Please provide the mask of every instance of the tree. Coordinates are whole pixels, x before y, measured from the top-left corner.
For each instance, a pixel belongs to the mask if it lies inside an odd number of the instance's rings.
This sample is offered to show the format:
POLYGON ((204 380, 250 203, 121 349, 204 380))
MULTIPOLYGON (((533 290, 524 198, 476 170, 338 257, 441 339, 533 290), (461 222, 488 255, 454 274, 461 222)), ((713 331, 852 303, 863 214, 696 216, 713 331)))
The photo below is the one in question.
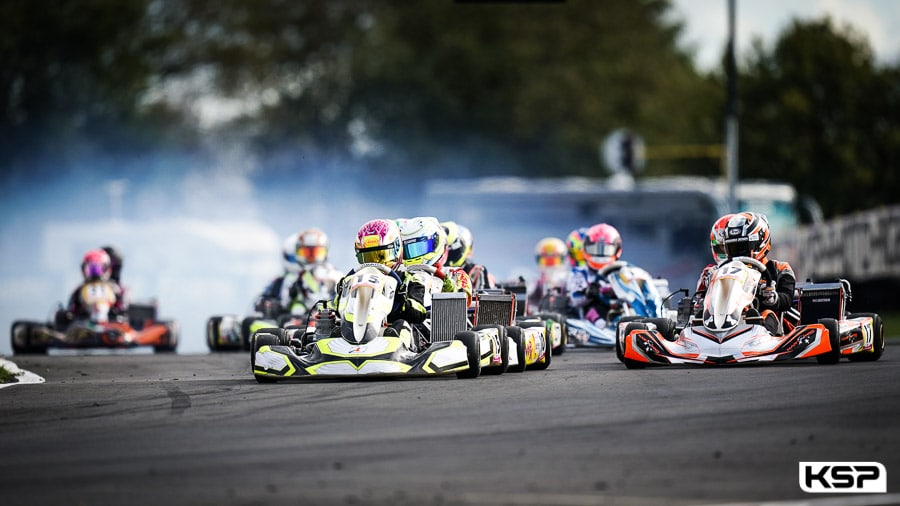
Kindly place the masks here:
POLYGON ((897 68, 875 68, 872 51, 864 37, 850 27, 837 28, 828 17, 818 20, 794 22, 781 34, 771 51, 756 42, 740 80, 742 106, 740 155, 742 177, 787 179, 801 191, 817 198, 827 216, 897 201, 898 181, 897 171, 892 169, 900 154, 900 89, 897 84, 897 68))

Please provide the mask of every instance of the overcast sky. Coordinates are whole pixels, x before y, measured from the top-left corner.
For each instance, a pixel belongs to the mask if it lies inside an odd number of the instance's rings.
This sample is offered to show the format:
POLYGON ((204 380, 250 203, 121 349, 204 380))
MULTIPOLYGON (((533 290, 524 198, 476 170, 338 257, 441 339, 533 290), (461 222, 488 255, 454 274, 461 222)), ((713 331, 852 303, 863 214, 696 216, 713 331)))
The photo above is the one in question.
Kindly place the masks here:
MULTIPOLYGON (((768 44, 772 44, 779 34, 793 18, 817 19, 828 13, 839 26, 849 23, 867 35, 879 63, 896 63, 900 57, 900 1, 896 0, 737 0, 737 50, 739 55, 747 52, 752 36, 760 36, 768 44)), ((706 71, 717 65, 721 58, 727 35, 727 10, 728 0, 673 0, 674 6, 686 22, 686 34, 684 42, 695 47, 698 66, 706 71)))

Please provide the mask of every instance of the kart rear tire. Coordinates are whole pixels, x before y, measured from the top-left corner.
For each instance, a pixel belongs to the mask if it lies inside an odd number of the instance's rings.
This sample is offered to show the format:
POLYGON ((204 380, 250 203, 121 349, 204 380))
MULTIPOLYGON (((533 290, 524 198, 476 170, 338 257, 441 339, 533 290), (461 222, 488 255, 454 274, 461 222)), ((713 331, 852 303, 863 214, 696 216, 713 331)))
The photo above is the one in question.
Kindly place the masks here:
POLYGON ((873 341, 873 351, 870 353, 859 353, 848 356, 848 360, 856 362, 867 362, 876 361, 880 359, 883 353, 885 346, 883 321, 879 315, 874 313, 852 313, 847 316, 848 319, 863 317, 871 317, 873 320, 873 330, 874 334, 873 341))
POLYGON ((180 328, 176 322, 172 321, 159 321, 158 323, 165 325, 167 330, 165 335, 166 339, 165 344, 155 345, 154 350, 155 353, 173 353, 176 351, 180 336, 180 328))
MULTIPOLYGON (((622 361, 628 369, 641 369, 646 368, 647 364, 646 363, 637 361, 624 357, 624 348, 623 353, 622 361)), ((646 330, 649 328, 647 324, 639 322, 633 322, 627 324, 624 330, 626 336, 634 330, 646 330)))
POLYGON ((654 324, 662 337, 668 341, 673 342, 675 341, 675 321, 665 318, 647 318, 641 321, 654 324))
POLYGON ((829 340, 832 350, 826 354, 817 356, 816 359, 819 364, 828 365, 838 364, 841 358, 840 345, 840 330, 838 321, 830 318, 818 319, 818 323, 824 325, 829 335, 829 340))
POLYGON ((523 332, 521 326, 515 325, 506 328, 507 336, 516 343, 517 355, 517 365, 509 365, 507 372, 518 373, 524 372, 527 368, 523 332))
POLYGON ((619 319, 616 325, 616 330, 615 349, 617 358, 619 361, 624 363, 623 349, 622 349, 619 337, 619 325, 623 323, 636 322, 641 321, 644 317, 636 315, 631 315, 627 316, 624 316, 619 319))
MULTIPOLYGON (((276 336, 271 334, 257 332, 252 335, 252 343, 250 356, 251 366, 251 371, 255 371, 255 356, 257 351, 264 346, 273 346, 278 344, 278 340, 276 336)), ((277 379, 271 377, 254 374, 255 379, 260 383, 273 383, 277 382, 277 379)))
POLYGON ((45 354, 47 350, 46 346, 35 346, 32 342, 32 335, 34 327, 39 324, 33 322, 23 321, 14 321, 11 326, 10 333, 11 345, 14 355, 37 354, 45 354), (17 343, 15 337, 17 327, 22 336, 21 342, 17 343))
POLYGON ((208 348, 212 351, 221 351, 222 348, 219 346, 218 341, 221 322, 223 318, 222 316, 213 316, 207 319, 206 328, 206 337, 208 348))
POLYGON ((484 367, 481 371, 482 374, 491 375, 500 375, 506 372, 509 366, 509 344, 505 326, 500 325, 490 324, 485 324, 474 327, 473 331, 476 331, 490 328, 494 328, 498 330, 500 345, 501 362, 499 365, 484 367))
POLYGON ((480 345, 479 339, 476 333, 472 331, 462 331, 455 334, 454 339, 462 342, 465 346, 467 350, 467 359, 469 367, 467 370, 457 372, 457 378, 462 379, 473 379, 478 377, 481 371, 480 360, 481 360, 480 345))
POLYGON ((240 336, 242 343, 242 349, 245 351, 252 351, 252 335, 250 331, 251 324, 263 317, 256 315, 258 316, 247 316, 241 320, 240 329, 240 336))
POLYGON ((527 370, 544 370, 548 368, 552 360, 552 337, 546 330, 546 328, 543 323, 528 323, 521 326, 525 328, 541 326, 545 328, 544 339, 544 344, 547 351, 543 360, 527 366, 527 370))
POLYGON ((558 313, 543 312, 536 315, 543 320, 551 319, 560 325, 561 343, 559 347, 552 349, 552 354, 556 355, 560 355, 565 353, 567 346, 567 342, 568 330, 566 324, 566 319, 565 315, 558 313))

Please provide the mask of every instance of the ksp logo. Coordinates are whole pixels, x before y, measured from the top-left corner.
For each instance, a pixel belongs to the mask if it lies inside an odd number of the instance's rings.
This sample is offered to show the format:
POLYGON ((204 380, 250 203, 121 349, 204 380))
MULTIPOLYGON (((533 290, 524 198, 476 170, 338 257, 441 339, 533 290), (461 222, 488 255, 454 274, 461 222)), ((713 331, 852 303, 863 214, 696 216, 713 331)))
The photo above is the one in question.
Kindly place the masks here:
POLYGON ((799 482, 802 490, 809 493, 887 493, 886 469, 881 463, 875 462, 799 462, 799 482))

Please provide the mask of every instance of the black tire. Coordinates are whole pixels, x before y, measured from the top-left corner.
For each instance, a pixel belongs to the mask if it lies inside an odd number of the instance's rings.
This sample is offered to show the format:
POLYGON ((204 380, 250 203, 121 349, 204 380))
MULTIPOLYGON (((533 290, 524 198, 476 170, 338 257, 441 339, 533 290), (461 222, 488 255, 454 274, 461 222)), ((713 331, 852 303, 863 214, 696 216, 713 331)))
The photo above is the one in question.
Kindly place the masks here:
POLYGON ((867 362, 876 361, 880 359, 884 351, 885 346, 883 321, 879 315, 874 313, 853 313, 848 315, 849 319, 861 317, 870 317, 873 319, 874 345, 873 353, 859 353, 848 356, 848 360, 856 362, 867 362))
POLYGON ((221 351, 221 348, 218 343, 220 326, 223 318, 222 316, 212 316, 207 320, 206 329, 206 336, 208 348, 212 351, 221 351))
POLYGON ((242 349, 245 351, 252 351, 252 336, 250 330, 250 326, 256 321, 262 318, 261 316, 247 316, 241 320, 240 329, 240 335, 242 342, 242 349))
POLYGON ((652 323, 657 327, 657 331, 661 334, 664 339, 671 342, 675 342, 675 321, 665 318, 647 318, 642 320, 644 323, 652 323))
POLYGON ((521 326, 514 325, 506 328, 507 336, 515 342, 517 350, 517 365, 509 365, 507 372, 520 373, 525 371, 527 365, 525 361, 526 360, 523 332, 521 326))
POLYGON ((463 331, 458 333, 454 336, 454 340, 460 341, 466 346, 467 352, 467 357, 469 368, 464 371, 457 372, 457 378, 462 379, 473 379, 478 377, 481 371, 480 360, 481 360, 480 345, 479 339, 476 333, 472 331, 463 331))
POLYGON ((35 327, 46 328, 47 324, 29 321, 14 321, 11 326, 11 344, 14 354, 18 355, 35 354, 46 354, 48 347, 46 342, 38 344, 35 343, 33 337, 35 327), (23 338, 21 342, 17 345, 14 337, 18 326, 23 338))
MULTIPOLYGON (((262 346, 273 346, 278 344, 278 340, 277 336, 270 334, 257 332, 253 334, 250 357, 251 365, 251 371, 255 371, 255 354, 262 346)), ((275 383, 278 379, 270 377, 253 374, 258 383, 275 383)))
MULTIPOLYGON (((646 367, 646 363, 637 361, 624 357, 624 348, 623 353, 622 361, 628 369, 642 369, 646 367)), ((635 330, 646 330, 649 328, 647 324, 639 322, 633 322, 627 324, 624 330, 625 334, 626 335, 635 330)))
POLYGON ((830 318, 823 319, 819 319, 818 323, 824 325, 829 335, 829 339, 832 350, 826 354, 817 356, 816 359, 819 364, 828 365, 838 364, 841 358, 840 345, 840 331, 838 321, 830 318))
POLYGON ((540 326, 545 327, 544 340, 545 347, 546 351, 544 360, 528 366, 527 370, 545 370, 550 366, 552 359, 552 338, 549 333, 546 332, 546 328, 543 323, 534 323, 530 324, 525 324, 521 326, 524 328, 540 326))
MULTIPOLYGON (((560 355, 565 353, 568 339, 567 338, 568 335, 565 315, 553 312, 546 312, 538 314, 538 317, 544 320, 552 320, 556 322, 560 325, 561 343, 559 347, 551 349, 554 355, 560 355)), ((548 333, 550 330, 548 327, 548 333)))
POLYGON ((157 353, 172 353, 176 352, 177 347, 180 335, 180 328, 176 322, 168 321, 157 322, 165 325, 167 329, 166 336, 167 340, 165 344, 154 346, 154 351, 157 353))
POLYGON ((624 363, 623 349, 622 349, 620 341, 619 329, 619 325, 623 323, 637 322, 642 320, 643 317, 635 315, 630 315, 628 316, 624 316, 619 319, 616 325, 616 330, 615 349, 617 358, 619 361, 624 363))
POLYGON ((500 345, 501 364, 482 368, 481 373, 488 375, 500 375, 506 372, 509 366, 509 343, 505 327, 501 325, 487 324, 479 325, 474 327, 473 331, 483 330, 484 329, 493 328, 498 330, 500 345))

